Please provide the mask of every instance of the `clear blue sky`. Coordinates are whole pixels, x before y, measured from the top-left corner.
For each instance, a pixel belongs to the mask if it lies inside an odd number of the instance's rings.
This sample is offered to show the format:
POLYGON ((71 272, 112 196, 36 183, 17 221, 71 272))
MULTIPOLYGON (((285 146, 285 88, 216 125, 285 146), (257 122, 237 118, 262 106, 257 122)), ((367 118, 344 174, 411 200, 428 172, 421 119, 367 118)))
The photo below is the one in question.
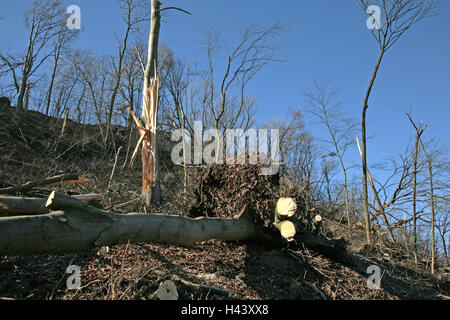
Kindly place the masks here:
MULTIPOLYGON (((173 50, 176 55, 188 61, 202 62, 206 58, 203 43, 205 30, 224 24, 238 32, 251 24, 265 25, 280 21, 290 27, 279 40, 279 54, 288 62, 269 65, 250 83, 248 94, 255 97, 259 108, 258 121, 285 115, 289 107, 302 108, 306 104, 302 92, 309 88, 313 79, 328 80, 342 89, 343 114, 360 119, 362 102, 378 55, 377 45, 366 26, 366 18, 361 15, 356 0, 288 0, 284 1, 252 0, 239 1, 235 0, 165 0, 163 5, 181 7, 193 13, 193 17, 175 11, 165 15, 159 40, 173 50)), ((370 100, 368 114, 368 134, 372 136, 368 146, 368 159, 372 164, 396 155, 405 148, 413 132, 405 113, 413 106, 414 119, 428 122, 425 137, 438 137, 445 143, 450 133, 450 0, 441 0, 435 16, 423 20, 406 33, 385 57, 370 100)), ((63 1, 64 5, 78 4, 81 8, 84 31, 75 46, 108 55, 116 47, 115 34, 123 31, 123 26, 116 0, 70 0, 63 1)), ((2 0, 0 28, 0 50, 22 50, 26 44, 23 22, 24 11, 31 6, 31 0, 10 1, 2 0)), ((325 131, 306 118, 306 127, 316 137, 326 137, 325 131)), ((349 160, 359 164, 359 156, 356 150, 349 150, 349 160)))

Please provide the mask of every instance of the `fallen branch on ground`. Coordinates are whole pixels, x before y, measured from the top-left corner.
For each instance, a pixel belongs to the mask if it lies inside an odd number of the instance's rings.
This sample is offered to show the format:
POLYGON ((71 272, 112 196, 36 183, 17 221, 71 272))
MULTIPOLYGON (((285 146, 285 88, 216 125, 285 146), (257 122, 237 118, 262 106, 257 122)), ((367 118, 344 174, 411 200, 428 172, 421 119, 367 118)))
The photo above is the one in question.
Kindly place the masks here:
MULTIPOLYGON (((45 214, 49 212, 49 209, 45 206, 47 199, 43 198, 14 197, 10 196, 0 196, 0 213, 17 214, 45 214)), ((84 202, 99 201, 103 201, 104 197, 102 194, 85 194, 83 195, 72 195, 73 198, 80 200, 84 202)))
POLYGON ((22 185, 3 188, 0 189, 0 193, 8 193, 20 191, 24 191, 29 190, 35 187, 53 184, 62 183, 90 183, 92 180, 85 179, 83 175, 75 174, 63 174, 65 175, 60 175, 43 179, 38 180, 31 182, 26 183, 22 185))
POLYGON ((194 219, 172 215, 118 214, 95 208, 79 200, 60 193, 52 192, 47 201, 46 207, 52 210, 49 214, 33 216, 7 217, 0 218, 0 254, 51 253, 84 250, 95 247, 110 246, 127 243, 154 242, 159 242, 182 245, 190 245, 194 243, 215 239, 228 241, 235 240, 245 240, 253 238, 259 238, 263 239, 269 237, 247 218, 246 212, 242 212, 238 219, 231 219, 209 218, 203 217, 194 219))

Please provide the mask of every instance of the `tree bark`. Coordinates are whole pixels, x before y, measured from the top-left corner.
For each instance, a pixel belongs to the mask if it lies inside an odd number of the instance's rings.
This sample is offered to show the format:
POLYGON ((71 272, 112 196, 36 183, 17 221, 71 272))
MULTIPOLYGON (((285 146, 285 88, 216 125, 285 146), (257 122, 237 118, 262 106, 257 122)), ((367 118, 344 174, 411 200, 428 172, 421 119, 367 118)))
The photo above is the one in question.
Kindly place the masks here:
POLYGON ((372 243, 371 242, 370 227, 370 215, 368 205, 368 190, 367 183, 368 179, 367 174, 367 154, 366 131, 366 114, 368 107, 368 101, 382 60, 384 55, 384 51, 382 50, 373 72, 371 80, 368 88, 366 94, 363 106, 361 126, 362 130, 362 157, 363 179, 363 197, 365 217, 366 239, 368 244, 372 243))
POLYGON ((182 245, 189 245, 194 243, 213 239, 222 240, 245 240, 256 237, 260 234, 256 225, 246 218, 246 214, 241 214, 238 219, 202 218, 191 219, 180 216, 153 214, 155 215, 134 214, 122 215, 94 208, 78 200, 60 193, 53 192, 47 201, 46 207, 54 211, 47 215, 11 217, 0 218, 0 254, 52 253, 84 250, 96 247, 109 246, 126 243, 159 242, 182 245))
MULTIPOLYGON (((379 207, 379 212, 382 216, 389 236, 391 241, 391 242, 395 243, 396 242, 393 234, 392 229, 388 220, 385 212, 385 208, 382 204, 370 173, 369 169, 367 167, 366 173, 367 171, 367 177, 371 186, 375 199, 379 207)), ((358 141, 357 139, 357 143, 360 154, 362 157, 362 152, 358 141)), ((369 219, 370 223, 371 219, 369 219)))
POLYGON ((59 183, 88 183, 92 182, 88 179, 85 179, 82 175, 76 174, 65 174, 63 175, 56 176, 22 184, 24 185, 2 188, 0 189, 0 193, 10 193, 20 191, 24 191, 29 190, 35 187, 59 183))
MULTIPOLYGON (((144 75, 143 98, 143 109, 141 119, 145 126, 150 123, 154 122, 157 123, 154 119, 150 119, 146 106, 149 101, 146 101, 148 90, 151 84, 151 80, 156 74, 158 59, 159 36, 161 23, 161 16, 160 12, 161 2, 158 0, 151 0, 151 26, 149 38, 147 61, 144 75)), ((161 198, 159 175, 159 162, 156 144, 156 136, 154 140, 155 145, 153 146, 154 154, 152 157, 148 148, 141 148, 143 177, 142 188, 142 194, 141 196, 148 207, 152 201, 156 202, 160 202, 161 198), (150 169, 152 172, 154 167, 155 181, 153 186, 148 176, 150 169)), ((153 116, 156 120, 157 114, 151 116, 153 116)))
MULTIPOLYGON (((0 213, 4 213, 16 215, 19 214, 45 214, 49 213, 49 209, 45 207, 46 202, 45 198, 14 197, 0 196, 0 213)), ((103 201, 104 197, 102 194, 85 194, 83 195, 72 195, 73 198, 80 200, 84 202, 97 201, 103 201)))
MULTIPOLYGON (((255 240, 259 243, 266 243, 272 245, 281 244, 280 239, 257 225, 248 218, 246 207, 233 219, 212 218, 202 217, 194 219, 172 215, 118 214, 95 208, 77 199, 60 193, 52 192, 46 203, 45 208, 52 211, 48 214, 0 218, 0 254, 31 254, 71 252, 105 246, 111 246, 128 243, 157 242, 181 245, 190 245, 194 243, 215 239, 227 241, 246 240, 255 240)), ((346 252, 344 241, 322 238, 301 230, 296 225, 294 239, 296 243, 340 262, 349 263, 349 258, 346 252)), ((282 222, 293 223, 287 219, 282 222)))

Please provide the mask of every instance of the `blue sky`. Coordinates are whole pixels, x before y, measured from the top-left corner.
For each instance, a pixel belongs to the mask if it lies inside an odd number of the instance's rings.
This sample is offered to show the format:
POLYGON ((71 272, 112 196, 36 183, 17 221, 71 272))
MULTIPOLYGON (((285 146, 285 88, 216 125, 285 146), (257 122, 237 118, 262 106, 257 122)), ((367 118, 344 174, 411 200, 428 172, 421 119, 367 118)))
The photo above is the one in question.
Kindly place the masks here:
MULTIPOLYGON (((163 5, 181 7, 193 13, 189 16, 175 11, 165 14, 159 40, 173 50, 177 56, 188 61, 205 62, 204 30, 222 25, 237 32, 252 24, 267 25, 278 21, 290 27, 278 40, 280 57, 285 58, 288 62, 269 65, 248 86, 248 94, 256 98, 259 109, 258 120, 262 121, 285 115, 289 106, 302 109, 305 105, 305 99, 302 92, 310 88, 312 79, 330 80, 333 86, 341 87, 342 111, 346 116, 360 119, 362 103, 378 54, 377 45, 366 26, 366 17, 361 16, 356 0, 288 0, 284 1, 250 0, 241 1, 233 0, 165 0, 163 5)), ((368 134, 372 137, 368 144, 368 158, 370 163, 377 163, 397 154, 405 148, 413 133, 411 126, 405 114, 412 107, 414 119, 427 122, 429 126, 424 133, 426 138, 437 137, 444 143, 449 135, 450 105, 450 0, 441 0, 434 16, 421 21, 405 34, 386 56, 383 62, 370 99, 367 117, 368 123, 368 134)), ((83 33, 74 46, 103 54, 111 54, 116 46, 115 34, 121 34, 123 26, 117 1, 111 0, 62 1, 66 5, 75 4, 81 6, 83 33)), ((32 0, 2 1, 0 28, 0 50, 22 51, 26 44, 23 17, 26 8, 31 6, 32 0)), ((326 138, 326 132, 306 116, 306 128, 316 137, 326 138)), ((348 151, 348 160, 359 163, 359 155, 355 149, 348 151)), ((237 40, 230 34, 229 41, 237 40)))

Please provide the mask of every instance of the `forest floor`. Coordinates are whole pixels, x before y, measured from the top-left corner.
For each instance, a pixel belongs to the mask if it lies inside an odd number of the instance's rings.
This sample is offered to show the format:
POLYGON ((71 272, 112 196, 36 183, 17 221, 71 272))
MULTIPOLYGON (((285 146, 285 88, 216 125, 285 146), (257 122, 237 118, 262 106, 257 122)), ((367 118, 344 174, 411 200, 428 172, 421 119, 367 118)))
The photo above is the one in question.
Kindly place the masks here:
MULTIPOLYGON (((176 283, 180 299, 189 300, 246 299, 357 300, 450 299, 450 274, 443 271, 431 276, 423 267, 417 270, 407 259, 397 257, 392 246, 379 244, 364 246, 364 231, 356 228, 349 233, 346 224, 330 218, 326 219, 324 226, 329 237, 346 239, 352 264, 344 265, 306 249, 287 245, 282 248, 251 242, 228 242, 212 240, 188 246, 179 246, 156 243, 127 244, 62 254, 14 255, 0 256, 0 300, 24 300, 31 299, 78 300, 83 299, 142 300, 151 299, 162 281, 169 279, 176 283), (81 288, 75 290, 67 288, 66 282, 69 276, 65 271, 69 265, 80 266, 81 288), (380 289, 369 289, 367 267, 377 265, 381 271, 380 289)), ((53 189, 69 194, 102 193, 106 198, 95 206, 119 213, 144 212, 144 206, 137 200, 141 183, 140 162, 122 168, 128 143, 128 132, 126 128, 115 127, 109 149, 100 147, 101 136, 99 126, 83 126, 69 120, 61 136, 63 121, 30 110, 26 119, 17 119, 11 109, 0 110, 0 188, 65 173, 84 173, 93 183, 54 185, 32 190, 25 196, 46 197, 53 189), (115 153, 119 146, 123 147, 114 177, 110 182, 115 153)), ((152 212, 187 215, 186 206, 174 190, 181 190, 180 178, 166 154, 162 156, 162 188, 165 198, 162 204, 152 208, 152 212)), ((136 142, 134 132, 132 142, 131 152, 136 142)))

